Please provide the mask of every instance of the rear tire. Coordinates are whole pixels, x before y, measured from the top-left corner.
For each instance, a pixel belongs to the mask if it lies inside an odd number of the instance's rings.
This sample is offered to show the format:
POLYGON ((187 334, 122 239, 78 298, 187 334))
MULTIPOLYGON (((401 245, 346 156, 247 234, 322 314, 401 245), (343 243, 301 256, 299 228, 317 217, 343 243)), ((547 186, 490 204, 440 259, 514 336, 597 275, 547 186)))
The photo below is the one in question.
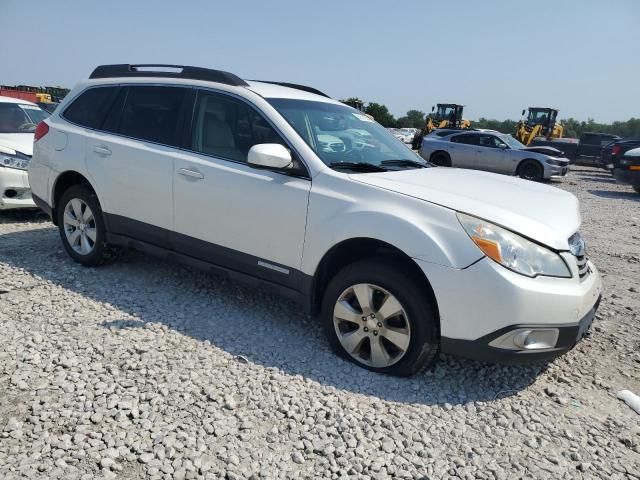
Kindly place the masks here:
POLYGON ((398 263, 381 257, 358 261, 345 267, 332 278, 324 293, 320 318, 329 343, 338 355, 372 371, 398 376, 410 376, 425 370, 436 361, 439 351, 439 327, 435 308, 421 283, 398 267, 398 263))
POLYGON ((518 176, 524 179, 539 182, 543 180, 544 170, 542 166, 538 161, 534 160, 525 160, 519 165, 518 170, 518 176))
POLYGON ((450 156, 445 152, 435 152, 431 157, 430 162, 438 166, 451 167, 452 164, 450 156))
POLYGON ((74 185, 64 192, 58 204, 57 213, 59 232, 64 248, 72 259, 85 266, 98 266, 109 262, 116 258, 120 249, 106 243, 106 230, 104 225, 103 214, 96 195, 91 189, 83 185, 74 185))

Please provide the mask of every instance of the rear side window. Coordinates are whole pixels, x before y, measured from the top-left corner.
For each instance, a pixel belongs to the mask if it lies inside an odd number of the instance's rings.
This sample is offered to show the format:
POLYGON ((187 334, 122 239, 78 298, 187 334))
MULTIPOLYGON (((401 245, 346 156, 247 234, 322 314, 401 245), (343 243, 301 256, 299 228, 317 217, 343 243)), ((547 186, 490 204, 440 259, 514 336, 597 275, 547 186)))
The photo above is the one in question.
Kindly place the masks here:
MULTIPOLYGON (((129 86, 119 122, 118 132, 129 137, 155 142, 167 145, 178 146, 179 133, 178 128, 180 113, 186 94, 186 89, 178 87, 146 86, 129 86)), ((109 126, 114 129, 114 123, 110 119, 109 126)))
POLYGON ((113 101, 121 87, 113 86, 115 87, 98 87, 87 90, 80 95, 63 113, 63 117, 71 122, 85 127, 97 129, 101 128, 102 123, 113 101))
POLYGON ((454 136, 451 140, 452 142, 473 145, 479 145, 479 136, 475 134, 462 134, 464 135, 460 135, 454 136))

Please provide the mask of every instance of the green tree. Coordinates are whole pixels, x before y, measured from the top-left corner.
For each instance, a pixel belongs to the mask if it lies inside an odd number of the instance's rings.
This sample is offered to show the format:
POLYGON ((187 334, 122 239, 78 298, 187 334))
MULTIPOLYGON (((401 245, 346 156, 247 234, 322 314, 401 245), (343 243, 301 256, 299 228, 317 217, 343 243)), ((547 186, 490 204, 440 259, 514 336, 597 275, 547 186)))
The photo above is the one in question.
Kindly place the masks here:
POLYGON ((347 99, 340 100, 340 102, 345 104, 362 111, 364 108, 365 102, 359 98, 357 97, 351 97, 347 99))
POLYGON ((396 127, 396 120, 393 115, 389 112, 388 108, 384 105, 372 102, 367 105, 365 112, 374 117, 374 119, 384 127, 396 127))

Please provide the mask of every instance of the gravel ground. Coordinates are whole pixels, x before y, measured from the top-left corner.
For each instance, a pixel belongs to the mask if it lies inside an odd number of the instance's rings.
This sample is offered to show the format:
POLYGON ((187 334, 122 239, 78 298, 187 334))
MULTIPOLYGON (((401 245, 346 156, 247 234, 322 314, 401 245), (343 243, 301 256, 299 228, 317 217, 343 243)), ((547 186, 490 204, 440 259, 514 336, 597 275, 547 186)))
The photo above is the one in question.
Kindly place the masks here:
POLYGON ((580 197, 589 252, 604 277, 605 294, 591 335, 565 356, 552 363, 523 366, 498 366, 449 357, 442 357, 434 370, 410 379, 397 379, 371 373, 340 359, 330 352, 319 327, 293 304, 205 273, 166 263, 134 252, 101 269, 77 266, 64 254, 55 228, 39 214, 0 213, 0 478, 342 478, 640 478, 640 416, 614 396, 620 388, 640 393, 640 337, 638 333, 640 302, 640 197, 628 187, 616 185, 606 172, 579 166, 556 185, 580 197))

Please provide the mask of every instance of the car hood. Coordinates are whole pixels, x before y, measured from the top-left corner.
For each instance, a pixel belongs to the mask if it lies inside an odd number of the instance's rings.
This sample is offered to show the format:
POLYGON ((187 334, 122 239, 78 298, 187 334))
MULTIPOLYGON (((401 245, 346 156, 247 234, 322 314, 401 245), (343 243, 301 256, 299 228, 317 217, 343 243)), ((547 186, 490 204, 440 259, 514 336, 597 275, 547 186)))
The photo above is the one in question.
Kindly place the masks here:
POLYGON ((9 148, 29 156, 32 156, 34 137, 34 133, 0 133, 0 146, 3 147, 9 148))
POLYGON ((565 153, 560 150, 552 147, 544 146, 534 146, 532 147, 525 147, 521 148, 521 150, 533 152, 542 154, 554 157, 561 158, 565 157, 565 153))
POLYGON ((355 174, 349 175, 353 180, 416 198, 485 219, 557 250, 569 250, 568 238, 578 230, 581 222, 578 200, 574 195, 554 187, 513 177, 478 171, 439 167, 388 172, 355 174))

